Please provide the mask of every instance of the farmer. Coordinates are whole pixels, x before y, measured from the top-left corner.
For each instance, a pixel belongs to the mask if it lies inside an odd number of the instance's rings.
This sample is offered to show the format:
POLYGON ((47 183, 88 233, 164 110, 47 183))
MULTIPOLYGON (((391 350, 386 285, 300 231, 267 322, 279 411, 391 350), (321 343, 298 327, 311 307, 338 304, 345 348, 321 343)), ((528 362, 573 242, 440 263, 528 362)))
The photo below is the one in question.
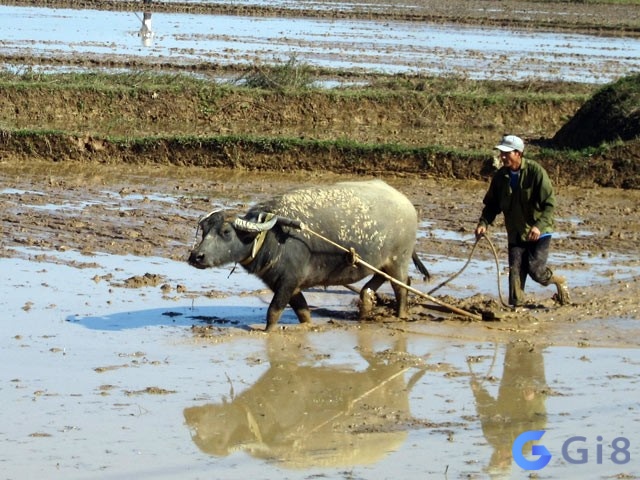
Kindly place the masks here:
POLYGON ((555 198, 553 188, 547 173, 543 167, 537 162, 523 158, 524 141, 516 135, 505 135, 496 147, 499 151, 502 166, 495 174, 483 201, 484 207, 475 231, 476 239, 482 237, 499 213, 503 212, 508 238, 509 285, 509 304, 516 308, 524 305, 524 291, 527 275, 537 282, 544 286, 555 284, 557 290, 556 301, 563 306, 570 301, 568 289, 564 278, 553 273, 547 266, 547 262, 554 221, 555 198))

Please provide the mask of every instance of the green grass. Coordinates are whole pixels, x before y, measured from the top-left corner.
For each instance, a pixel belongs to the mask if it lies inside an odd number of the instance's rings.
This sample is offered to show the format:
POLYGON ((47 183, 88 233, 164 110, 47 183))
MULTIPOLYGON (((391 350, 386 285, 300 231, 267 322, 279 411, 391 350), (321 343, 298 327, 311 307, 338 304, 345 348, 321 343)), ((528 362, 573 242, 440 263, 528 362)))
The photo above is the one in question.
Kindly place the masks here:
POLYGON ((251 71, 241 76, 235 83, 250 88, 256 88, 282 91, 306 89, 310 87, 314 80, 313 74, 314 70, 310 65, 298 61, 295 56, 291 56, 286 62, 263 66, 261 65, 256 65, 252 67, 251 71))
POLYGON ((150 91, 157 89, 178 91, 195 89, 212 86, 210 82, 182 74, 174 74, 146 72, 120 73, 113 74, 80 72, 76 73, 44 73, 28 70, 16 73, 0 70, 0 87, 28 87, 87 90, 96 91, 127 91, 139 89, 150 91))
POLYGON ((520 82, 472 80, 454 77, 434 77, 402 75, 376 75, 367 84, 331 89, 313 86, 313 82, 320 77, 331 76, 330 72, 317 70, 292 58, 283 64, 267 66, 253 66, 246 72, 240 75, 231 83, 218 83, 190 75, 147 72, 137 72, 112 74, 102 73, 41 73, 29 69, 16 73, 0 69, 0 88, 43 88, 98 91, 141 91, 206 92, 199 95, 206 96, 214 92, 235 91, 274 91, 292 94, 314 91, 324 92, 330 95, 348 95, 378 97, 400 95, 410 92, 446 96, 499 99, 504 97, 539 98, 591 95, 597 86, 589 84, 557 82, 520 82))
MULTIPOLYGON (((377 75, 368 85, 331 89, 312 87, 312 81, 318 72, 292 58, 283 64, 253 70, 250 82, 245 74, 244 81, 222 84, 184 74, 137 72, 112 74, 100 73, 66 73, 44 74, 29 69, 16 73, 0 70, 0 90, 23 89, 59 89, 71 92, 83 90, 102 93, 107 98, 120 95, 129 98, 136 98, 157 92, 169 92, 180 95, 190 95, 198 99, 200 110, 205 111, 221 108, 213 99, 237 93, 239 100, 274 94, 292 97, 311 95, 326 96, 326 102, 352 101, 361 99, 382 102, 403 102, 414 96, 418 99, 413 105, 422 105, 439 114, 451 106, 461 106, 460 111, 482 111, 482 107, 498 105, 498 110, 526 108, 533 103, 548 104, 570 100, 584 102, 603 86, 557 82, 493 82, 450 77, 434 77, 403 75, 377 75)), ((332 150, 350 158, 377 156, 412 156, 419 158, 437 155, 461 157, 491 156, 491 151, 463 151, 435 145, 417 147, 388 143, 365 144, 346 139, 319 140, 278 136, 260 137, 247 134, 234 135, 192 136, 180 134, 140 135, 110 137, 108 132, 132 130, 120 125, 110 129, 107 124, 100 135, 98 127, 92 134, 124 147, 138 150, 152 149, 161 143, 169 144, 178 148, 191 148, 209 145, 213 148, 236 147, 259 153, 278 153, 296 150, 308 152, 332 150)), ((30 141, 36 136, 83 135, 76 132, 38 129, 36 124, 29 128, 13 129, 1 122, 2 135, 23 136, 30 141)), ((78 112, 89 111, 97 105, 78 105, 78 112)), ((576 151, 575 158, 582 158, 590 152, 576 151)), ((552 156, 552 152, 542 150, 541 155, 552 156)), ((299 103, 304 104, 304 98, 298 98, 299 103)))

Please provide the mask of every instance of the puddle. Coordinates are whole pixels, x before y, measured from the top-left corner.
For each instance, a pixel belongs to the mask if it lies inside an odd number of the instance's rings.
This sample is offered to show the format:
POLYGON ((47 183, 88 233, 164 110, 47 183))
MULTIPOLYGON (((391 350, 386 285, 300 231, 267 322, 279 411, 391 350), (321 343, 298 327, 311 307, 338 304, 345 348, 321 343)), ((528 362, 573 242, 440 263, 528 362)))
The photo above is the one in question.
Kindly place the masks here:
POLYGON ((167 206, 162 210, 166 213, 177 210, 178 197, 154 193, 134 193, 107 191, 101 191, 96 194, 97 199, 89 200, 83 200, 69 193, 69 198, 65 200, 63 192, 55 203, 48 202, 49 196, 42 192, 9 188, 0 190, 0 195, 5 195, 11 197, 16 196, 14 204, 19 204, 21 208, 54 212, 62 212, 67 211, 80 212, 91 209, 91 207, 102 207, 107 210, 122 211, 135 210, 140 203, 158 202, 167 206))
POLYGON ((0 29, 4 34, 0 53, 7 55, 26 55, 40 57, 99 58, 103 61, 110 58, 135 58, 152 62, 189 63, 205 61, 222 64, 283 62, 294 56, 300 61, 321 67, 356 70, 363 69, 388 73, 459 74, 478 79, 539 79, 605 83, 640 69, 640 39, 525 31, 405 22, 197 15, 189 14, 152 14, 153 38, 141 36, 142 17, 137 13, 0 6, 0 29))

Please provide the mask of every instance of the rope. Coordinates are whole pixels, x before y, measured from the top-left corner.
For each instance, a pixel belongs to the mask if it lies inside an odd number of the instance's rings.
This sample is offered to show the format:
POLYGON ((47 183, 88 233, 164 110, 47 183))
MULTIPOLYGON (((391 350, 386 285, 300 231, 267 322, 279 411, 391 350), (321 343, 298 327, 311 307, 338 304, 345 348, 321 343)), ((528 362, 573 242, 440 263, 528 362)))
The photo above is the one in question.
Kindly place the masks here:
POLYGON ((498 257, 496 249, 490 238, 486 234, 480 237, 486 239, 489 245, 494 256, 495 263, 496 267, 497 283, 499 298, 502 305, 504 307, 511 309, 511 307, 504 299, 502 293, 500 278, 500 270, 498 257))
POLYGON ((470 262, 472 258, 474 252, 479 242, 479 239, 476 239, 469 255, 465 264, 460 270, 438 285, 430 290, 428 293, 431 294, 443 287, 462 273, 466 269, 470 262))
POLYGON ((486 234, 476 239, 466 262, 460 270, 434 288, 429 291, 428 294, 432 294, 436 291, 444 286, 461 274, 468 266, 473 256, 475 250, 480 240, 481 239, 485 239, 488 243, 493 254, 496 266, 497 284, 498 292, 500 301, 503 307, 511 308, 504 300, 502 293, 500 278, 500 270, 498 257, 496 248, 487 234, 486 234))
POLYGON ((343 251, 351 255, 353 264, 358 263, 378 274, 382 276, 390 282, 403 288, 414 294, 425 298, 434 303, 443 307, 452 312, 477 320, 483 320, 482 316, 474 314, 442 301, 428 294, 414 288, 406 284, 378 269, 366 262, 352 249, 348 249, 327 238, 321 234, 309 229, 305 224, 300 224, 300 229, 304 230, 343 251))

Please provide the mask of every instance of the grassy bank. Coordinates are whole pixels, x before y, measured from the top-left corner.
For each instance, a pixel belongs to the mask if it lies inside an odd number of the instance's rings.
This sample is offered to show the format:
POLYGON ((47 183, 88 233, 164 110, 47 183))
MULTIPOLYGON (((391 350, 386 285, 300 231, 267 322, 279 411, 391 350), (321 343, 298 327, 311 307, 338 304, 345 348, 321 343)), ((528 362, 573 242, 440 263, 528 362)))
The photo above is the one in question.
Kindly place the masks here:
POLYGON ((221 84, 182 75, 127 74, 66 74, 44 75, 29 72, 19 75, 7 73, 0 75, 0 127, 2 131, 0 149, 4 158, 42 158, 57 161, 80 161, 144 163, 269 170, 328 170, 343 173, 385 173, 427 175, 456 178, 480 178, 488 174, 495 141, 505 132, 517 132, 529 141, 528 155, 548 164, 557 181, 622 186, 612 170, 607 148, 558 153, 543 146, 596 90, 596 86, 555 82, 522 83, 474 81, 465 79, 388 76, 370 80, 367 84, 330 90, 309 85, 271 88, 250 88, 243 84, 247 75, 241 75, 236 82, 221 84), (603 158, 606 166, 597 168, 597 182, 589 163, 595 158, 603 158))
POLYGON ((515 131, 532 138, 551 137, 594 91, 595 87, 583 84, 498 82, 410 77, 379 77, 356 86, 329 89, 313 87, 310 80, 307 85, 290 87, 279 82, 277 88, 249 88, 245 86, 247 74, 240 75, 237 82, 218 83, 181 75, 131 74, 124 75, 86 74, 49 75, 27 73, 20 75, 0 74, 0 124, 4 129, 53 130, 81 136, 142 138, 152 136, 238 136, 299 138, 330 141, 339 140, 367 144, 396 144, 410 146, 438 146, 466 150, 482 148, 506 131, 515 131))

